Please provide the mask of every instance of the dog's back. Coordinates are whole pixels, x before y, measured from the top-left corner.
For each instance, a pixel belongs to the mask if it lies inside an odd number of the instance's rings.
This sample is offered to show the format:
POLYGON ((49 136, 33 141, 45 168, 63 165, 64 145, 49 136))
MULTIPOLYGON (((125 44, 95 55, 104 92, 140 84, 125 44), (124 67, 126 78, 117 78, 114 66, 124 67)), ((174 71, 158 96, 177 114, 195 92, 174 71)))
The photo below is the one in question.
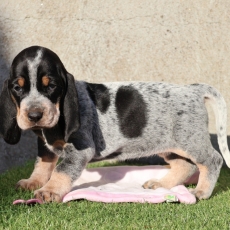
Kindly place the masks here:
MULTIPOLYGON (((191 142, 198 145, 204 146, 203 137, 208 135, 208 116, 203 97, 200 94, 198 86, 181 86, 170 84, 145 82, 134 82, 132 83, 107 83, 103 84, 104 90, 106 89, 106 94, 107 108, 103 110, 97 107, 97 111, 99 126, 105 143, 104 148, 101 152, 101 156, 106 156, 114 152, 124 153, 117 156, 119 159, 136 158, 152 155, 155 153, 160 153, 175 148, 188 148, 191 142)), ((96 105, 101 105, 106 99, 97 95, 94 96, 96 105)), ((102 93, 96 90, 93 93, 98 94, 102 93)))

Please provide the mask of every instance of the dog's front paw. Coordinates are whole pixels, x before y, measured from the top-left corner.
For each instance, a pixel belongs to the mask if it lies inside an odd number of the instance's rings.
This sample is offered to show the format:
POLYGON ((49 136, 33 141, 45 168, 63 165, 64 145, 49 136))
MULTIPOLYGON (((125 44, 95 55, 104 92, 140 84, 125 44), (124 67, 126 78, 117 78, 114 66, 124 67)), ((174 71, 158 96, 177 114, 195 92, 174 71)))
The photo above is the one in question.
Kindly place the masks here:
POLYGON ((158 182, 154 180, 150 180, 146 182, 145 182, 142 187, 146 189, 156 189, 160 187, 162 187, 161 183, 158 182))
POLYGON ((59 173, 55 171, 52 175, 49 181, 43 187, 39 189, 34 192, 35 196, 35 198, 40 200, 44 202, 61 202, 63 197, 70 191, 71 187, 71 179, 68 175, 63 173, 59 173))
POLYGON ((44 184, 44 183, 40 181, 35 179, 32 179, 28 178, 30 179, 23 179, 17 182, 16 187, 16 189, 30 190, 32 191, 37 189, 43 186, 44 184))
POLYGON ((62 194, 57 191, 53 191, 50 189, 40 188, 42 189, 39 189, 34 192, 35 198, 40 200, 46 203, 49 202, 61 202, 63 197, 63 194, 62 194))

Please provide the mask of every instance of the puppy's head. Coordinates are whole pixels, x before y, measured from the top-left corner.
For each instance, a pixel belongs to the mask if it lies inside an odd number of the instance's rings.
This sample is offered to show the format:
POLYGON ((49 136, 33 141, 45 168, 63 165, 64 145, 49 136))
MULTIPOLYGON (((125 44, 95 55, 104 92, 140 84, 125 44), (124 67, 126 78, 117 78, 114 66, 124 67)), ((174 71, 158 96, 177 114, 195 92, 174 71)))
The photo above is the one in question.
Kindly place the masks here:
MULTIPOLYGON (((6 141, 9 143, 16 142, 13 137, 18 136, 18 132, 21 130, 44 128, 52 128, 60 121, 60 115, 62 115, 64 119, 64 123, 63 132, 66 142, 72 132, 78 129, 79 124, 78 109, 77 94, 73 76, 68 73, 57 55, 49 49, 37 46, 33 46, 23 50, 15 57, 12 63, 9 79, 5 82, 0 99, 0 119, 8 124, 8 127, 4 127, 1 133, 6 141), (3 103, 6 99, 8 103, 3 103), (14 128, 18 126, 16 131, 14 128)), ((20 140, 20 135, 16 139, 20 140)))

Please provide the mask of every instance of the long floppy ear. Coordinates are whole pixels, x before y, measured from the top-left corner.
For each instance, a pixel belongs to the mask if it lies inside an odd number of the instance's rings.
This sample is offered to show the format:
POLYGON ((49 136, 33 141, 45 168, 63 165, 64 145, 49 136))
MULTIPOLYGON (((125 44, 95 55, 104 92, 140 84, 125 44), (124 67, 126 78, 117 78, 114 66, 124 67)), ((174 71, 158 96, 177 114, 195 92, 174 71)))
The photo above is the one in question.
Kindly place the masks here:
POLYGON ((18 125, 17 122, 16 117, 17 111, 16 106, 12 100, 12 99, 8 90, 8 80, 6 80, 3 85, 3 89, 0 96, 0 134, 8 144, 15 144, 19 142, 21 135, 21 130, 18 125))
POLYGON ((66 93, 63 102, 63 112, 65 124, 65 135, 64 140, 67 142, 71 134, 79 129, 80 123, 79 113, 78 104, 78 96, 77 92, 74 78, 71 74, 67 73, 66 76, 66 93))

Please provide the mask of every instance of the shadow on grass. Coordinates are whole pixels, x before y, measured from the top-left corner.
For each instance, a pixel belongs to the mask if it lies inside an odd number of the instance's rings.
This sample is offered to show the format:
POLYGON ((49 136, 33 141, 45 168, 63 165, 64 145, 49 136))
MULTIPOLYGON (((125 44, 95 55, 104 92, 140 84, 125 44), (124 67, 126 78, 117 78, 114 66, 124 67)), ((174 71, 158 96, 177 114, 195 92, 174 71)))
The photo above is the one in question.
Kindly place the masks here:
POLYGON ((220 175, 217 182, 212 195, 216 195, 229 190, 230 188, 230 169, 226 167, 223 167, 220 173, 220 175))

